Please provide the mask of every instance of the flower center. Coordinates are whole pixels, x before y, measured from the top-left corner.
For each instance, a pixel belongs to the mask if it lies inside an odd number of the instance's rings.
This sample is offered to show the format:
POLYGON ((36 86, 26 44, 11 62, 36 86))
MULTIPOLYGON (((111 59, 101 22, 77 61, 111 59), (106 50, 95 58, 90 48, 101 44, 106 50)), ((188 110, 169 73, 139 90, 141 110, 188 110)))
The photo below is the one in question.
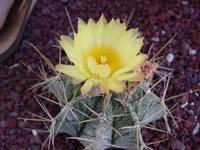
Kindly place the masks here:
POLYGON ((120 61, 119 57, 116 52, 116 51, 112 49, 105 46, 101 46, 99 47, 93 48, 89 50, 89 52, 88 57, 92 56, 96 61, 98 65, 105 65, 105 64, 109 65, 110 69, 111 69, 111 73, 109 74, 113 74, 116 70, 120 68, 120 61))
POLYGON ((101 64, 105 64, 107 60, 108 59, 104 56, 101 56, 101 64))

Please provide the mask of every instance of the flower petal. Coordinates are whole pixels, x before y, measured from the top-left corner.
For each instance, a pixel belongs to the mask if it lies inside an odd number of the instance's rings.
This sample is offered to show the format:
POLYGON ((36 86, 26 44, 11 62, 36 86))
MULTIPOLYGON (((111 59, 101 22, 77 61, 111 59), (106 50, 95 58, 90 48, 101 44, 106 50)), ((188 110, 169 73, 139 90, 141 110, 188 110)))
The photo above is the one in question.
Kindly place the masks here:
POLYGON ((86 80, 88 77, 83 73, 76 67, 73 65, 67 65, 59 64, 57 65, 56 66, 56 70, 63 73, 68 75, 69 76, 79 80, 86 80))
POLYGON ((101 23, 99 24, 103 23, 105 26, 107 23, 107 21, 103 14, 102 14, 98 22, 97 23, 97 24, 101 23))
POLYGON ((77 52, 77 54, 80 59, 84 59, 87 58, 88 54, 88 51, 92 48, 96 47, 96 25, 94 21, 95 20, 89 19, 88 24, 83 29, 78 32, 78 34, 74 34, 74 45, 75 49, 77 52))
POLYGON ((79 32, 86 27, 86 24, 82 19, 78 18, 78 32, 79 32))
POLYGON ((105 27, 107 23, 107 22, 104 16, 102 15, 98 22, 97 21, 96 28, 96 46, 98 47, 103 45, 103 41, 105 33, 105 27))
POLYGON ((101 82, 101 93, 108 94, 109 94, 109 90, 108 87, 107 82, 103 82, 105 81, 101 82))
POLYGON ((74 50, 74 41, 68 36, 61 35, 60 45, 62 46, 68 56, 68 58, 71 60, 69 61, 75 62, 76 58, 74 50))
POLYGON ((109 89, 113 90, 113 91, 118 93, 123 91, 125 88, 125 87, 124 83, 119 81, 110 79, 110 81, 109 79, 107 85, 109 89))
POLYGON ((125 23, 120 25, 116 25, 118 24, 116 20, 112 19, 105 27, 105 34, 102 40, 103 41, 103 45, 104 45, 110 48, 115 49, 117 44, 121 39, 122 34, 125 33, 126 29, 125 23))
POLYGON ((111 70, 108 64, 103 65, 103 64, 98 65, 96 61, 93 56, 89 56, 91 57, 88 57, 87 61, 88 65, 88 67, 91 73, 95 76, 101 78, 99 79, 103 79, 109 76, 111 71, 111 70))
POLYGON ((139 80, 140 82, 143 78, 144 80, 144 74, 140 73, 132 72, 134 73, 127 73, 121 74, 115 77, 116 80, 121 81, 127 80, 128 81, 133 81, 137 80, 138 81, 139 80))
POLYGON ((93 75, 98 74, 98 65, 96 61, 93 56, 89 56, 91 57, 88 57, 87 61, 88 67, 90 71, 93 75))
POLYGON ((127 47, 127 51, 122 53, 121 54, 122 59, 126 60, 126 63, 130 61, 131 59, 132 61, 132 58, 136 56, 139 52, 143 44, 143 38, 139 38, 137 39, 132 42, 129 42, 133 44, 128 48, 127 47))
POLYGON ((91 79, 88 79, 81 88, 81 92, 83 95, 89 92, 91 89, 93 85, 93 83, 91 79))
POLYGON ((130 62, 124 66, 114 73, 112 77, 114 77, 123 73, 125 73, 132 70, 141 63, 147 58, 147 55, 143 54, 140 54, 138 55, 133 58, 132 57, 132 61, 131 59, 130 62))
POLYGON ((98 66, 98 74, 101 80, 102 79, 103 79, 109 76, 111 71, 111 70, 108 64, 103 65, 101 64, 99 65, 98 66))

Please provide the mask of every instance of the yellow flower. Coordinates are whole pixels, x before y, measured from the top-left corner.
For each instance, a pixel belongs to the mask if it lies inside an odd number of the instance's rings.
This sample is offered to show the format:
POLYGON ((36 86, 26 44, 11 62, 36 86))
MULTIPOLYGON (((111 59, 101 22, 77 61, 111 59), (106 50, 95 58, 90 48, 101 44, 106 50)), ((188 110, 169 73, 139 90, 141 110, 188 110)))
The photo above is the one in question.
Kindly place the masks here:
POLYGON ((92 19, 89 19, 87 24, 81 19, 78 20, 78 32, 74 34, 74 40, 67 36, 62 35, 61 38, 60 43, 63 48, 68 56, 70 60, 75 65, 67 65, 59 64, 55 67, 58 71, 66 74, 71 77, 75 79, 73 83, 79 83, 84 80, 85 82, 81 89, 82 94, 85 94, 89 92, 93 86, 100 86, 101 92, 104 93, 109 93, 109 89, 116 92, 121 92, 125 89, 125 85, 123 81, 139 81, 143 79, 143 74, 134 72, 132 70, 146 59, 146 54, 140 54, 140 50, 143 44, 143 38, 138 38, 138 29, 133 29, 126 31, 126 23, 120 23, 119 19, 116 20, 112 19, 108 24, 103 14, 97 23, 92 19))

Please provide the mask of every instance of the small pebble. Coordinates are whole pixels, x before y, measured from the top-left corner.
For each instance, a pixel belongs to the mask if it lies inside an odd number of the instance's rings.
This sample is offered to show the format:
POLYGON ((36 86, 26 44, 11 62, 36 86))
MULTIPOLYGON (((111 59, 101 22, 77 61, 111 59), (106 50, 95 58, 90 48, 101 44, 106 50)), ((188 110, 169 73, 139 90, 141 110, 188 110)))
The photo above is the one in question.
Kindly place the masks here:
POLYGON ((24 128, 26 123, 24 121, 20 121, 19 123, 19 127, 22 128, 24 128))
POLYGON ((6 126, 9 128, 15 128, 16 126, 16 118, 10 118, 6 120, 6 126))
POLYGON ((191 83, 193 84, 197 84, 197 78, 196 77, 192 77, 190 80, 191 83))
POLYGON ((197 51, 194 49, 189 49, 189 55, 192 56, 196 55, 197 51))
POLYGON ((167 62, 170 63, 174 60, 174 55, 171 53, 170 52, 167 56, 167 62))
POLYGON ((197 134, 199 131, 200 127, 200 123, 197 123, 197 124, 193 131, 192 132, 193 135, 197 134))
POLYGON ((2 121, 0 121, 0 127, 2 128, 6 128, 6 121, 4 120, 2 121))
POLYGON ((186 49, 184 50, 189 50, 190 49, 190 45, 187 43, 182 43, 181 46, 181 48, 186 49))
POLYGON ((190 106, 194 106, 195 105, 193 101, 191 104, 190 102, 190 106))
POLYGON ((34 130, 33 128, 32 133, 35 137, 38 133, 37 130, 34 130))
POLYGON ((51 38, 48 42, 48 46, 49 44, 50 46, 54 44, 53 40, 51 38))
POLYGON ((40 135, 35 135, 37 136, 33 136, 30 138, 30 142, 33 144, 40 144, 42 141, 40 137, 38 136, 40 135))
POLYGON ((15 112, 11 112, 10 111, 9 116, 15 117, 19 115, 15 112))
POLYGON ((196 91, 195 94, 196 96, 200 96, 199 95, 196 91))
POLYGON ((155 42, 159 42, 161 40, 157 37, 152 37, 151 40, 155 42))
POLYGON ((181 4, 184 5, 188 5, 188 1, 181 1, 181 4))
POLYGON ((186 103, 181 105, 181 108, 183 108, 187 106, 188 104, 188 102, 186 102, 186 103))
POLYGON ((69 34, 69 38, 70 36, 73 40, 74 35, 73 32, 69 32, 68 36, 69 34))
POLYGON ((163 30, 161 32, 163 35, 167 32, 163 30))
POLYGON ((181 66, 177 66, 175 70, 178 72, 181 72, 185 69, 181 66))
POLYGON ((177 150, 185 149, 185 145, 179 140, 173 140, 171 145, 172 149, 179 149, 177 150))
POLYGON ((15 68, 19 66, 19 63, 17 63, 13 65, 8 68, 11 69, 15 68))
POLYGON ((41 149, 40 145, 32 145, 32 150, 41 150, 41 149))
POLYGON ((185 108, 184 110, 189 113, 189 114, 193 116, 194 115, 194 111, 193 110, 189 110, 185 108))
POLYGON ((48 15, 50 12, 49 8, 48 7, 44 7, 42 10, 42 12, 44 15, 48 15))

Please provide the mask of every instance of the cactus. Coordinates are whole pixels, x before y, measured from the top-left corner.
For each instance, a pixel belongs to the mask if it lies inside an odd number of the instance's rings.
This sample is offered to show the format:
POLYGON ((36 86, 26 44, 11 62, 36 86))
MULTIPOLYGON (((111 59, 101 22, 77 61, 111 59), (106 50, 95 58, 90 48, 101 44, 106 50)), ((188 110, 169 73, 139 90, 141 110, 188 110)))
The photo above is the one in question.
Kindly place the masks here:
MULTIPOLYGON (((51 93, 56 97, 60 105, 60 111, 52 120, 50 127, 50 134, 52 138, 59 133, 66 133, 72 136, 71 138, 79 140, 87 149, 98 150, 103 150, 111 147, 122 148, 129 150, 139 149, 146 147, 142 137, 141 130, 143 128, 150 128, 148 124, 157 120, 162 117, 165 118, 168 112, 167 108, 163 102, 163 99, 156 96, 150 89, 156 85, 149 86, 150 82, 148 81, 142 81, 139 83, 129 83, 130 85, 126 90, 119 94, 115 93, 111 93, 108 95, 99 95, 99 93, 95 92, 95 88, 87 95, 83 96, 80 91, 80 85, 72 85, 72 78, 58 74, 57 76, 46 79, 46 86, 51 93)), ((156 83, 157 84, 162 81, 166 82, 166 78, 171 74, 167 74, 156 83)), ((53 139, 51 139, 53 144, 53 139)))
MULTIPOLYGON (((48 98, 43 98, 60 106, 60 111, 54 118, 50 115, 44 105, 38 101, 41 106, 49 117, 51 123, 48 129, 50 133, 48 138, 54 146, 54 137, 59 133, 66 133, 72 136, 70 139, 78 139, 85 147, 85 149, 94 150, 104 150, 112 147, 117 148, 123 148, 129 150, 136 150, 147 148, 151 149, 144 143, 141 131, 142 127, 167 133, 170 132, 167 116, 172 116, 165 104, 165 97, 170 79, 171 73, 156 70, 162 68, 155 62, 155 58, 160 52, 160 51, 149 60, 144 61, 147 55, 138 53, 142 45, 142 38, 137 38, 138 32, 136 29, 127 31, 125 24, 120 24, 119 20, 112 20, 108 25, 103 15, 96 25, 93 20, 89 20, 87 25, 80 19, 78 27, 81 31, 76 34, 78 40, 74 44, 72 39, 62 35, 60 43, 68 55, 69 59, 76 65, 66 65, 58 64, 55 69, 51 62, 34 47, 42 56, 56 75, 52 77, 48 78, 46 73, 41 69, 44 81, 41 83, 56 97, 58 102, 53 101, 48 98), (82 45, 85 41, 83 36, 87 36, 92 41, 90 35, 94 34, 93 29, 100 39, 103 37, 98 29, 103 32, 111 28, 122 31, 125 39, 127 35, 127 40, 121 39, 124 43, 120 43, 129 46, 126 52, 132 56, 133 60, 129 58, 131 62, 125 60, 126 56, 121 59, 128 64, 123 64, 119 57, 123 50, 114 51, 104 46, 92 48, 84 53, 80 51, 82 45), (149 124, 163 117, 164 121, 165 119, 167 131, 160 130, 155 128, 149 124), (152 92, 163 81, 164 90, 162 96, 158 96, 152 92), (153 78, 155 72, 158 76, 154 82, 153 78), (67 76, 57 72, 58 71, 65 73, 70 76, 67 76), (107 85, 112 84, 112 86, 104 86, 107 81, 107 85), (134 51, 128 49, 133 46, 134 51), (136 45, 129 44, 134 41, 136 45), (77 46, 79 50, 74 50, 77 46), (85 64, 81 63, 82 59, 85 64), (83 41, 79 40, 83 37, 83 41), (88 57, 83 56, 88 54, 88 57), (82 85, 85 80, 87 81, 82 85), (115 87, 116 84, 119 88, 115 87), (109 59, 113 60, 107 61, 109 59)), ((109 41, 113 44, 112 39, 106 39, 109 41)), ((111 38, 115 39, 115 36, 111 36, 111 38)), ((167 44, 175 37, 174 36, 167 44)), ((126 54, 127 58, 130 56, 126 54)), ((101 42, 102 38, 98 41, 101 42)))

